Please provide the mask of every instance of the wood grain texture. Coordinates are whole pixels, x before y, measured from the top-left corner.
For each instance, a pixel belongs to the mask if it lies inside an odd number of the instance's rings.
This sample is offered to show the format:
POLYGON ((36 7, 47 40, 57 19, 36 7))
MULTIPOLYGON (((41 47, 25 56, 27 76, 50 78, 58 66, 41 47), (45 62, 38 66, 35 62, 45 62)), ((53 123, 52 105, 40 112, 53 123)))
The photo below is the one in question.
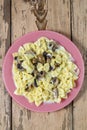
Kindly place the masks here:
POLYGON ((73 108, 73 129, 76 130, 86 130, 87 128, 87 0, 81 0, 75 1, 77 0, 72 0, 72 39, 76 45, 77 45, 81 52, 83 56, 85 64, 85 77, 83 85, 83 87, 78 95, 74 101, 73 108))
MULTIPOLYGON (((13 101, 12 110, 12 130, 50 130, 72 130, 72 105, 70 105, 63 109, 59 111, 52 113, 39 113, 31 112, 23 108, 13 101)), ((59 0, 52 1, 54 0, 48 0, 48 8, 47 21, 48 19, 47 29, 56 31, 60 32, 64 34, 70 38, 70 2, 69 0, 65 0, 57 1, 59 0)), ((20 36, 28 32, 35 30, 37 30, 37 28, 35 24, 35 17, 31 14, 30 9, 28 2, 23 2, 22 0, 16 1, 18 0, 12 0, 12 41, 13 41, 20 36)))
POLYGON ((0 0, 0 130, 11 130, 11 99, 9 95, 4 87, 3 81, 2 78, 2 64, 4 56, 10 45, 10 0, 0 0))
POLYGON ((62 0, 60 1, 56 0, 52 1, 54 0, 48 0, 48 10, 47 21, 48 19, 47 29, 59 32, 60 33, 65 34, 69 39, 71 37, 71 33, 70 22, 70 1, 68 0, 62 0))
POLYGON ((31 9, 32 12, 36 18, 35 22, 37 26, 38 30, 45 30, 46 29, 47 21, 46 17, 47 15, 48 9, 47 8, 47 4, 46 0, 39 0, 41 1, 37 1, 33 2, 35 1, 30 1, 31 9))
POLYGON ((32 15, 30 10, 31 8, 28 2, 24 2, 23 0, 17 0, 19 1, 15 0, 12 0, 12 41, 16 40, 18 38, 28 32, 32 31, 37 30, 37 28, 34 21, 35 21, 35 17, 32 15))

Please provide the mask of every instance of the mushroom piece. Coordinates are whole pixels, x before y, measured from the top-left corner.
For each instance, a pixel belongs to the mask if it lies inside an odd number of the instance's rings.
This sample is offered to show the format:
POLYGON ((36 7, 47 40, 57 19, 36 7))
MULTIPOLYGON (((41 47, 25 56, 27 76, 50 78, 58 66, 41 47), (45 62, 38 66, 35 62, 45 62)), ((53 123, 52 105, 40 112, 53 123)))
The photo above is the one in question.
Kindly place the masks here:
POLYGON ((38 73, 39 72, 35 69, 36 70, 33 70, 32 74, 31 72, 32 76, 36 76, 38 73))
POLYGON ((42 72, 38 72, 36 76, 36 79, 39 80, 41 79, 39 78, 43 78, 45 75, 45 71, 40 71, 42 72))
POLYGON ((17 63, 17 68, 22 71, 25 70, 22 66, 21 63, 17 63))
POLYGON ((38 81, 40 78, 40 77, 37 73, 36 78, 38 81))
POLYGON ((50 71, 54 69, 50 64, 49 68, 49 72, 50 71))
POLYGON ((47 58, 47 52, 45 51, 43 53, 43 57, 45 58, 45 62, 47 58))
POLYGON ((16 56, 15 55, 14 60, 17 60, 18 58, 18 56, 16 56))
POLYGON ((37 87, 38 87, 37 82, 36 78, 35 80, 34 78, 34 86, 37 87))
POLYGON ((14 59, 16 62, 17 69, 21 70, 21 71, 25 70, 22 66, 22 64, 23 60, 20 60, 18 56, 15 56, 14 59))
POLYGON ((50 83, 54 84, 56 87, 58 85, 59 81, 57 77, 52 77, 50 83))
POLYGON ((51 42, 50 40, 48 47, 48 49, 52 49, 53 45, 54 45, 52 40, 51 42))
POLYGON ((38 76, 40 77, 44 77, 45 75, 45 71, 40 71, 42 72, 39 72, 38 76))
POLYGON ((44 61, 49 63, 52 57, 53 56, 49 53, 45 52, 43 52, 43 55, 45 59, 46 60, 44 61))
POLYGON ((53 89, 53 94, 54 98, 58 98, 58 89, 56 88, 53 89))
POLYGON ((31 60, 32 64, 35 65, 39 62, 36 60, 38 59, 34 58, 32 59, 31 60))
POLYGON ((58 49, 58 45, 56 44, 54 44, 53 48, 52 46, 52 51, 56 51, 54 50, 58 49))
POLYGON ((49 53, 47 53, 47 57, 52 58, 52 55, 49 53))
POLYGON ((43 65, 45 63, 45 59, 43 55, 41 54, 39 54, 37 58, 39 63, 40 61, 43 65))
POLYGON ((55 67, 59 67, 61 65, 59 63, 55 63, 55 67))
POLYGON ((47 57, 46 62, 49 63, 50 63, 52 56, 49 52, 47 55, 47 57))
POLYGON ((26 84, 25 89, 25 91, 28 91, 34 86, 31 84, 32 85, 26 84))
POLYGON ((28 83, 27 85, 26 83, 25 91, 28 91, 29 89, 28 83))

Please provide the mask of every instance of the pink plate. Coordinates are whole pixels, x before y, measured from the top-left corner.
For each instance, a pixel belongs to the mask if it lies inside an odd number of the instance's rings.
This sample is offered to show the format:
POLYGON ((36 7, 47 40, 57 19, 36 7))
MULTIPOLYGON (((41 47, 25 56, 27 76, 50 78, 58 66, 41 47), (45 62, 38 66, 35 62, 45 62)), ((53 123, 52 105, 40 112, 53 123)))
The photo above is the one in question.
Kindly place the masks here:
POLYGON ((74 44, 74 43, 69 40, 69 39, 62 35, 58 33, 50 31, 35 31, 37 32, 32 32, 25 35, 20 38, 16 41, 15 42, 10 48, 7 53, 4 60, 2 73, 4 82, 7 90, 14 100, 21 105, 26 108, 32 111, 41 112, 51 112, 62 109, 63 108, 68 105, 68 104, 72 102, 72 100, 76 97, 80 90, 82 86, 82 84, 84 77, 84 65, 82 57, 79 50, 78 49, 74 44), (29 103, 27 99, 26 98, 22 96, 18 96, 14 94, 15 86, 13 81, 12 72, 12 66, 13 60, 12 53, 16 52, 20 46, 28 42, 32 42, 37 40, 39 38, 43 36, 45 36, 49 38, 50 39, 55 39, 53 40, 57 41, 69 51, 72 55, 75 60, 75 62, 79 68, 80 69, 80 73, 79 78, 77 81, 76 85, 77 85, 71 92, 68 96, 69 97, 65 100, 64 100, 60 103, 44 104, 43 104, 38 107, 34 105, 36 104, 32 103, 29 103))

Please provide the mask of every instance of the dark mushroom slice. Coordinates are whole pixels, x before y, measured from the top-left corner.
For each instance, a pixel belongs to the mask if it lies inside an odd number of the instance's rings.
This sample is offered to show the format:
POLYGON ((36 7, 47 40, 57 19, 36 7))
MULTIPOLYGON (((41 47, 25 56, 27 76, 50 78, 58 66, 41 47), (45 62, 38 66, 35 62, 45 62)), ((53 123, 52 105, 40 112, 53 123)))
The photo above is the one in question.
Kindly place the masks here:
POLYGON ((43 55, 41 54, 39 54, 37 58, 39 60, 37 61, 43 64, 45 63, 45 59, 43 55))
POLYGON ((27 85, 26 83, 25 91, 28 91, 29 89, 28 83, 27 85))
POLYGON ((28 91, 34 86, 31 84, 32 85, 26 84, 25 91, 28 91))
POLYGON ((26 86, 25 91, 29 91, 29 87, 27 87, 26 86))
POLYGON ((44 61, 49 63, 51 61, 52 55, 50 53, 44 52, 43 51, 43 55, 45 59, 46 60, 44 61))
POLYGON ((47 52, 45 51, 43 53, 43 57, 45 58, 45 62, 47 59, 47 52))
POLYGON ((18 56, 16 56, 15 55, 14 60, 17 60, 18 56))
POLYGON ((49 71, 52 71, 54 69, 51 65, 49 67, 49 71))
POLYGON ((52 56, 53 59, 55 59, 55 56, 52 56))
POLYGON ((47 52, 45 50, 43 53, 44 58, 47 54, 47 52))
POLYGON ((34 76, 34 71, 30 74, 33 76, 34 76))
POLYGON ((37 87, 38 87, 37 82, 36 78, 35 80, 34 78, 34 86, 37 87))
POLYGON ((31 59, 31 61, 33 65, 37 65, 38 62, 36 58, 32 58, 34 59, 31 59))
POLYGON ((45 77, 45 72, 43 71, 39 72, 38 73, 36 76, 36 79, 39 80, 41 78, 45 77))
POLYGON ((55 63, 55 67, 59 67, 60 65, 60 63, 55 63))
POLYGON ((54 44, 53 48, 52 46, 52 51, 56 51, 54 50, 58 49, 58 45, 56 44, 54 44))
POLYGON ((19 70, 23 71, 26 70, 22 67, 21 63, 17 63, 17 67, 19 70))
POLYGON ((39 71, 39 76, 42 77, 46 76, 45 75, 45 71, 41 71, 40 73, 39 71))
POLYGON ((32 73, 31 72, 32 76, 36 76, 38 73, 38 72, 35 68, 32 73))
POLYGON ((58 89, 56 88, 53 89, 53 94, 54 98, 58 98, 59 92, 58 94, 58 89))
POLYGON ((15 56, 14 59, 17 63, 21 63, 21 62, 18 56, 15 56))
POLYGON ((54 41, 50 41, 48 45, 48 49, 52 49, 53 45, 54 45, 53 42, 54 41))
POLYGON ((38 73, 36 76, 37 81, 38 80, 40 79, 40 75, 38 73))
POLYGON ((36 74, 36 79, 39 80, 44 77, 45 77, 46 72, 44 71, 40 71, 42 72, 38 72, 37 76, 36 74))

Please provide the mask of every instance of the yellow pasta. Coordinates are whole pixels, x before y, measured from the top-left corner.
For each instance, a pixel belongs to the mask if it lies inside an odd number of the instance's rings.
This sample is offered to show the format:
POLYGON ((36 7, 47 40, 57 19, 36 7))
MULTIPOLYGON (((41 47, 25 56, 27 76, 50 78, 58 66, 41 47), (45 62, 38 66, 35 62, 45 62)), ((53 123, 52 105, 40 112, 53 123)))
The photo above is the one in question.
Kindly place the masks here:
POLYGON ((78 79, 79 75, 79 69, 75 63, 74 64, 74 60, 70 53, 62 46, 58 44, 58 46, 54 40, 51 40, 45 37, 41 37, 34 43, 27 43, 22 46, 19 47, 18 52, 13 53, 13 59, 14 57, 12 70, 13 74, 13 77, 16 88, 16 89, 14 93, 18 95, 22 95, 26 97, 29 101, 31 103, 33 103, 34 102, 36 106, 38 106, 42 103, 51 103, 55 102, 58 103, 62 101, 62 99, 64 99, 68 98, 67 94, 70 93, 75 86, 75 81, 78 79))

